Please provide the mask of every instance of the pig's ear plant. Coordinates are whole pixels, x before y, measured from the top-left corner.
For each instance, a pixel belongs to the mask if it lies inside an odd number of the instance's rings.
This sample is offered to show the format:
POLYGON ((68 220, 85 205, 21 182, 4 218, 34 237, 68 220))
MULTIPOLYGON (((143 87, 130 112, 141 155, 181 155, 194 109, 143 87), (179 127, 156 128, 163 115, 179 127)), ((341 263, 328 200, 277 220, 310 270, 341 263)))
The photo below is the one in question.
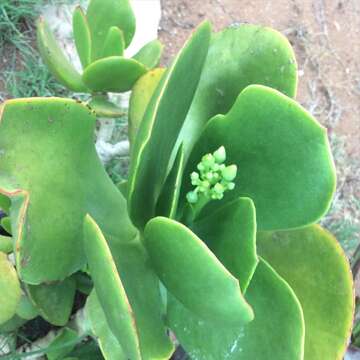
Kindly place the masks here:
POLYGON ((79 5, 74 9, 72 23, 74 40, 77 52, 82 68, 82 74, 78 71, 65 55, 62 49, 44 18, 40 18, 37 25, 37 34, 38 46, 41 56, 51 72, 60 83, 70 90, 76 93, 85 93, 91 95, 89 104, 99 117, 117 117, 123 115, 123 110, 109 100, 108 92, 122 93, 131 90, 136 81, 147 72, 158 65, 163 47, 161 43, 157 40, 152 41, 147 44, 136 54, 131 58, 127 58, 124 53, 131 43, 135 33, 136 19, 130 4, 129 0, 91 0, 85 13, 79 5))
MULTIPOLYGON (((3 333, 38 315, 63 329, 46 352, 49 359, 71 358, 88 359, 81 349, 83 344, 74 345, 79 337, 70 318, 76 293, 89 294, 83 311, 85 332, 102 352, 92 352, 92 358, 113 360, 170 359, 177 344, 181 344, 191 359, 202 360, 341 360, 351 331, 354 304, 352 277, 346 257, 334 237, 316 224, 328 210, 335 190, 335 171, 325 128, 294 100, 297 86, 297 69, 293 51, 285 38, 271 29, 244 24, 213 34, 207 22, 196 30, 167 70, 156 69, 141 76, 135 84, 130 101, 129 119, 131 155, 128 181, 117 187, 110 181, 95 151, 94 142, 95 114, 84 105, 70 99, 46 98, 8 100, 2 105, 0 128, 0 185, 2 208, 8 215, 2 223, 8 234, 0 241, 0 320, 3 333)), ((124 34, 125 44, 129 42, 133 27, 109 31, 109 25, 95 22, 89 7, 88 16, 89 27, 104 26, 101 40, 97 39, 98 31, 91 30, 85 39, 93 39, 91 55, 84 56, 85 72, 76 84, 97 90, 113 90, 112 85, 123 80, 121 55, 110 56, 99 48, 119 34, 124 34)), ((78 22, 86 24, 80 12, 78 22)), ((98 0, 90 3, 100 9, 98 0)), ((84 39, 77 48, 87 45, 84 39)))

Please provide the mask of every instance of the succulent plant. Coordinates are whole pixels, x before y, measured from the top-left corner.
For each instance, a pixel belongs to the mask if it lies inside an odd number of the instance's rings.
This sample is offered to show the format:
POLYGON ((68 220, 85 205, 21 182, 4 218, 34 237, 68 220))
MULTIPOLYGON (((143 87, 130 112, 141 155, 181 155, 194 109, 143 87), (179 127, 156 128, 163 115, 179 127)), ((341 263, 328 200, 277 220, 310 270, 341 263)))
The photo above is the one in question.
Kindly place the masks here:
POLYGON ((91 0, 85 14, 80 6, 76 7, 73 14, 73 32, 77 53, 83 69, 82 75, 80 74, 62 51, 44 18, 39 19, 37 29, 37 37, 39 50, 44 61, 57 80, 69 89, 75 92, 90 93, 92 97, 89 103, 98 116, 105 117, 117 117, 124 112, 108 99, 107 92, 114 92, 120 93, 130 90, 138 79, 148 71, 158 65, 163 47, 157 39, 148 43, 131 58, 126 58, 124 54, 125 49, 130 45, 135 33, 136 20, 132 9, 129 0, 91 0))
MULTIPOLYGON (((135 84, 130 101, 129 120, 131 148, 130 174, 127 182, 117 187, 110 181, 97 156, 93 142, 95 115, 85 106, 75 100, 51 98, 9 100, 2 105, 0 127, 0 187, 2 207, 10 216, 13 246, 1 245, 4 252, 15 252, 15 268, 3 254, 0 276, 0 293, 7 294, 5 305, 0 307, 0 319, 8 328, 26 320, 19 308, 22 287, 23 295, 45 320, 59 326, 67 326, 76 289, 89 294, 85 308, 89 334, 96 338, 104 359, 170 359, 175 345, 169 336, 169 328, 192 359, 297 360, 340 359, 345 351, 352 324, 354 302, 351 272, 346 257, 332 235, 316 224, 329 208, 335 189, 335 171, 325 129, 293 99, 297 89, 297 69, 293 51, 285 38, 272 29, 244 24, 214 34, 206 21, 194 33, 168 69, 147 71, 135 84), (93 285, 83 286, 90 276, 93 285)), ((60 337, 74 339, 77 335, 66 328, 60 337)), ((85 358, 69 349, 63 356, 85 358)))

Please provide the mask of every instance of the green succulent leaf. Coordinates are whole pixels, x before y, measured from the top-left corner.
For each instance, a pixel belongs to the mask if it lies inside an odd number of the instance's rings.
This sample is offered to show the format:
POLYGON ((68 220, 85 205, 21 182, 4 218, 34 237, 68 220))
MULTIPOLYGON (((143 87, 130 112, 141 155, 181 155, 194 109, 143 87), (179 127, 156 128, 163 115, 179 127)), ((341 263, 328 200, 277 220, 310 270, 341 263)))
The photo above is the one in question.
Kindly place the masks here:
POLYGON ((22 294, 20 301, 16 310, 16 314, 23 319, 28 320, 30 320, 34 318, 39 315, 39 312, 35 305, 34 305, 26 294, 22 294))
POLYGON ((213 34, 210 44, 208 55, 195 97, 178 140, 178 144, 184 143, 185 154, 187 159, 191 149, 200 135, 204 126, 209 119, 218 114, 225 114, 230 110, 241 91, 249 85, 254 84, 260 84, 274 88, 290 97, 295 97, 297 85, 297 67, 294 53, 288 40, 278 32, 266 27, 247 24, 230 27, 220 32, 213 34))
MULTIPOLYGON (((192 226, 193 231, 206 243, 225 267, 239 280, 242 291, 245 292, 255 271, 258 262, 258 258, 256 252, 256 216, 254 204, 250 198, 238 198, 213 212, 209 215, 198 219, 192 226)), ((203 213, 206 214, 206 206, 203 213)))
POLYGON ((110 238, 110 249, 96 224, 88 215, 84 223, 86 238, 85 246, 91 274, 93 278, 97 296, 102 307, 111 330, 121 344, 124 351, 131 359, 141 358, 141 354, 145 358, 166 358, 170 356, 173 350, 173 346, 166 335, 166 331, 161 319, 161 307, 158 281, 149 266, 147 257, 142 246, 136 239, 127 245, 123 244, 110 238), (139 284, 142 284, 142 290, 139 294, 139 284))
POLYGON ((111 233, 121 239, 132 239, 136 233, 127 216, 125 200, 107 175, 97 155, 93 141, 96 117, 86 106, 71 99, 39 98, 37 99, 15 100, 8 101, 4 104, 0 124, 0 173, 0 190, 11 198, 12 204, 11 218, 16 254, 17 271, 23 281, 32 284, 61 280, 84 267, 85 259, 82 241, 83 237, 83 217, 90 211, 105 233, 111 233))
POLYGON ((12 237, 0 235, 0 252, 3 252, 7 254, 13 252, 13 245, 14 247, 13 239, 12 237))
POLYGON ((85 84, 93 91, 106 92, 123 92, 131 90, 131 89, 140 76, 146 73, 146 68, 139 62, 135 60, 126 58, 119 56, 113 56, 100 59, 90 64, 84 71, 82 78, 85 84))
POLYGON ((133 308, 139 336, 141 353, 144 359, 169 359, 174 350, 174 346, 167 335, 162 316, 162 306, 159 288, 159 280, 154 271, 151 265, 149 257, 142 243, 137 238, 131 243, 125 244, 111 242, 110 245, 119 272, 127 292, 130 303, 133 308), (139 290, 139 284, 141 284, 141 288, 139 290))
POLYGON ((238 280, 234 277, 228 271, 201 240, 185 226, 178 222, 164 217, 156 217, 148 222, 144 231, 145 242, 154 268, 160 279, 169 291, 191 311, 195 313, 202 319, 210 319, 221 324, 227 324, 231 326, 247 323, 253 319, 254 313, 249 305, 242 296, 238 280))
MULTIPOLYGON (((234 190, 226 194, 223 201, 227 202, 238 196, 246 196, 253 200, 256 208, 258 229, 262 230, 283 229, 304 226, 315 222, 322 217, 329 207, 335 188, 335 171, 327 137, 326 130, 315 119, 293 100, 273 89, 258 85, 252 85, 243 90, 233 107, 228 114, 214 117, 207 125, 192 153, 185 172, 189 174, 196 169, 196 164, 203 154, 211 152, 223 144, 227 151, 227 160, 238 166, 238 174, 234 181, 236 185, 234 190)), ((186 178, 184 182, 184 190, 181 199, 185 199, 185 195, 191 187, 190 181, 186 178)))
POLYGON ((16 315, 13 316, 13 317, 4 323, 0 324, 0 332, 3 334, 5 334, 13 332, 22 326, 26 321, 27 320, 23 319, 16 315))
POLYGON ((120 117, 125 115, 124 110, 120 108, 116 105, 110 101, 108 100, 106 96, 98 95, 97 96, 93 96, 89 103, 89 105, 95 112, 98 117, 104 117, 115 118, 120 117))
POLYGON ((98 345, 96 341, 88 341, 86 342, 78 345, 75 349, 75 350, 70 353, 69 356, 74 357, 78 360, 104 360, 104 358, 102 355, 98 345))
MULTIPOLYGON (((11 203, 10 198, 0 193, 0 210, 2 210, 5 214, 9 214, 11 203)), ((0 113, 1 111, 1 106, 0 108, 0 113)))
POLYGON ((128 181, 124 180, 122 181, 121 181, 116 185, 120 192, 121 192, 125 199, 127 198, 127 182, 128 181))
POLYGON ((40 315, 46 320, 52 324, 58 326, 64 326, 68 321, 72 309, 76 286, 75 280, 72 278, 68 278, 63 281, 50 284, 31 285, 27 285, 27 291, 30 299, 38 310, 40 315))
POLYGON ((128 199, 129 212, 133 221, 139 228, 143 228, 148 220, 154 215, 156 203, 167 174, 171 153, 192 101, 193 96, 196 90, 208 49, 211 30, 209 23, 205 22, 198 28, 179 54, 172 65, 164 75, 151 100, 146 110, 133 147, 131 153, 131 158, 128 199), (171 113, 171 121, 168 117, 171 113), (143 206, 144 202, 148 206, 143 206))
POLYGON ((11 223, 10 217, 3 217, 0 222, 1 227, 9 234, 12 234, 11 223))
POLYGON ((80 6, 77 6, 74 11, 73 16, 73 31, 74 39, 78 55, 83 68, 84 69, 90 64, 91 60, 91 36, 89 27, 86 16, 80 6))
POLYGON ((123 56, 124 51, 125 47, 125 43, 124 34, 122 30, 115 26, 114 26, 109 29, 109 30, 105 39, 104 46, 102 54, 102 57, 119 56, 123 56))
POLYGON ((156 208, 156 214, 160 216, 171 218, 175 218, 181 186, 182 177, 184 168, 184 155, 183 148, 184 147, 180 146, 174 162, 173 166, 168 175, 165 182, 160 195, 156 208))
POLYGON ((138 61, 144 65, 149 69, 152 69, 159 65, 159 64, 163 49, 163 44, 158 40, 153 40, 148 43, 139 50, 132 58, 138 61))
POLYGON ((55 78, 62 84, 69 89, 75 92, 85 92, 88 90, 81 80, 81 76, 77 71, 64 54, 62 50, 59 46, 53 34, 44 19, 41 17, 37 24, 37 40, 40 53, 42 58, 55 78))
POLYGON ((78 291, 86 295, 89 295, 93 289, 93 282, 91 278, 87 273, 80 271, 73 275, 73 276, 76 282, 76 287, 78 291))
POLYGON ((117 27, 123 31, 125 43, 125 47, 128 47, 135 33, 135 16, 131 7, 129 0, 91 0, 87 10, 87 15, 92 41, 92 61, 98 60, 101 57, 105 40, 109 30, 112 27, 117 27))
POLYGON ((0 323, 1 325, 5 323, 11 319, 15 315, 18 304, 21 296, 21 292, 20 283, 15 269, 8 259, 6 254, 0 251, 0 292, 2 295, 0 298, 0 323))
MULTIPOLYGON (((247 360, 251 359, 262 360, 274 359, 279 360, 303 360, 304 342, 304 323, 302 311, 299 302, 291 289, 264 260, 260 260, 245 297, 253 307, 256 318, 248 324, 236 327, 222 326, 215 322, 205 321, 187 309, 178 301, 174 297, 170 297, 169 302, 168 321, 171 328, 175 333, 177 338, 192 359, 203 360, 217 360, 221 359, 236 360, 247 360)), ((218 298, 223 300, 223 294, 219 290, 218 298)))
POLYGON ((94 286, 100 303, 104 311, 108 323, 111 330, 119 342, 122 346, 127 357, 133 359, 141 359, 139 339, 133 312, 125 290, 118 273, 111 253, 107 243, 100 229, 91 217, 87 215, 84 222, 84 245, 90 273, 94 282, 94 286))
POLYGON ((166 70, 167 69, 161 68, 157 68, 149 71, 146 74, 139 78, 135 84, 132 89, 129 106, 129 135, 130 143, 133 144, 141 122, 147 107, 160 81, 166 70))
POLYGON ((259 232, 258 237, 258 248, 261 255, 272 264, 276 271, 285 279, 295 292, 301 304, 304 314, 306 331, 305 336, 305 360, 333 360, 342 359, 347 346, 352 327, 354 306, 353 281, 351 271, 346 256, 334 237, 328 232, 319 226, 315 225, 303 229, 277 232, 259 232))
POLYGON ((93 335, 95 335, 97 339, 102 353, 105 359, 128 360, 119 342, 110 329, 105 315, 100 303, 94 290, 90 295, 87 300, 85 309, 87 318, 89 319, 93 335))
POLYGON ((61 360, 72 351, 76 344, 76 341, 78 338, 77 332, 69 328, 64 328, 55 338, 50 345, 50 349, 46 353, 48 360, 61 360))

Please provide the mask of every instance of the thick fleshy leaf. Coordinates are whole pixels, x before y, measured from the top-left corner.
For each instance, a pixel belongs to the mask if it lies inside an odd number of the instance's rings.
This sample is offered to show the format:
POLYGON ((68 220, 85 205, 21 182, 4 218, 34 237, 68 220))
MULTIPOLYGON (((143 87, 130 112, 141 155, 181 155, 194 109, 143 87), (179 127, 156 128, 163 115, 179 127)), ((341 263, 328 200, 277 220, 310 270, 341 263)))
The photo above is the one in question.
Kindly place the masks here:
POLYGON ((278 32, 270 28, 247 24, 242 24, 230 27, 218 33, 213 34, 208 55, 195 97, 186 119, 185 123, 179 138, 178 143, 184 142, 186 160, 191 149, 200 135, 205 124, 215 115, 228 113, 240 92, 250 84, 260 84, 274 88, 291 97, 295 96, 297 84, 297 67, 294 53, 288 40, 278 32))
POLYGON ((16 315, 14 315, 11 319, 6 322, 2 324, 0 324, 0 332, 3 333, 9 333, 14 331, 19 328, 25 323, 26 323, 26 320, 23 319, 16 315))
POLYGON ((104 231, 127 241, 135 236, 136 230, 131 224, 127 216, 126 203, 124 199, 107 175, 97 155, 93 141, 96 117, 86 106, 70 99, 40 98, 36 99, 11 100, 4 103, 0 125, 0 191, 11 197, 12 203, 11 213, 13 236, 15 242, 17 270, 22 280, 32 284, 60 280, 83 268, 85 261, 82 239, 83 217, 90 211, 104 231))
POLYGON ((138 341, 142 358, 169 358, 173 350, 173 346, 166 335, 166 331, 161 318, 161 307, 158 281, 150 267, 148 259, 143 247, 136 238, 133 242, 126 245, 109 237, 111 252, 105 240, 94 223, 88 217, 84 226, 88 228, 90 236, 87 238, 86 245, 98 259, 105 255, 112 260, 106 263, 104 259, 98 267, 90 266, 90 271, 94 280, 95 290, 108 322, 110 328, 122 346, 125 352, 128 345, 124 345, 124 330, 121 330, 124 325, 121 321, 113 324, 121 314, 118 303, 120 299, 119 284, 121 285, 127 300, 125 304, 131 311, 131 318, 134 323, 135 334, 139 337, 138 341), (114 315, 114 310, 120 313, 114 315), (103 264, 109 264, 108 268, 103 264), (110 292, 114 296, 109 296, 110 292))
POLYGON ((125 44, 126 48, 130 44, 135 32, 135 16, 131 7, 129 0, 91 0, 87 10, 87 16, 91 34, 92 42, 92 61, 99 59, 101 57, 105 40, 110 28, 114 26, 122 30, 124 34, 125 44))
POLYGON ((34 319, 35 317, 39 315, 39 311, 35 305, 34 305, 26 294, 22 294, 22 295, 16 310, 16 314, 23 319, 28 320, 34 319))
POLYGON ((121 192, 125 199, 127 198, 127 181, 121 181, 116 185, 120 192, 121 192))
POLYGON ((346 256, 334 237, 330 233, 318 226, 311 226, 306 228, 297 230, 277 232, 259 232, 258 237, 258 246, 259 252, 289 284, 295 292, 303 309, 306 329, 305 336, 305 360, 333 360, 342 359, 346 350, 352 327, 354 306, 353 281, 351 271, 346 256))
POLYGON ((27 291, 30 299, 36 307, 43 318, 52 324, 58 326, 64 326, 68 321, 72 309, 76 286, 75 280, 72 278, 68 278, 63 281, 51 284, 29 285, 27 287, 27 291))
POLYGON ((97 116, 100 117, 105 117, 114 118, 124 116, 125 114, 124 110, 120 108, 116 105, 110 101, 105 96, 97 95, 98 96, 93 96, 89 103, 89 106, 95 111, 97 116))
POLYGON ((9 234, 12 234, 11 223, 10 217, 3 217, 0 222, 1 227, 9 234))
POLYGON ((91 278, 87 273, 80 271, 73 275, 73 276, 76 282, 76 289, 82 293, 86 295, 89 295, 93 289, 93 282, 91 278))
MULTIPOLYGON (((302 311, 299 302, 290 287, 275 272, 271 267, 261 259, 246 294, 246 298, 253 307, 255 315, 255 319, 247 325, 235 327, 226 327, 209 321, 205 321, 188 310, 171 296, 170 296, 168 318, 169 324, 179 341, 189 354, 191 359, 202 360, 217 360, 221 359, 234 360, 267 360, 271 359, 282 360, 303 360, 304 332, 304 323, 302 311)), ((218 300, 223 301, 222 291, 218 291, 218 300)))
MULTIPOLYGON (((10 207, 11 203, 10 199, 6 196, 0 193, 0 210, 1 210, 7 214, 9 214, 10 207)), ((1 112, 1 107, 0 110, 1 112)))
POLYGON ((78 337, 77 332, 69 328, 64 328, 54 339, 50 345, 50 349, 46 353, 48 360, 59 360, 64 359, 64 357, 70 353, 75 346, 77 342, 78 337))
MULTIPOLYGON (((223 202, 227 202, 238 196, 245 196, 253 199, 256 209, 258 229, 262 230, 283 229, 303 226, 316 222, 328 210, 335 188, 335 172, 326 131, 319 123, 296 102, 277 91, 260 85, 252 85, 243 90, 233 107, 228 114, 214 117, 206 126, 190 157, 185 174, 189 174, 196 169, 196 165, 204 154, 214 151, 222 145, 226 148, 228 162, 238 166, 235 189, 225 195, 223 202)), ((186 177, 184 191, 180 198, 184 199, 186 193, 191 187, 190 180, 186 177)))
POLYGON ((86 16, 80 6, 77 6, 74 11, 73 16, 73 34, 77 52, 81 63, 84 70, 90 63, 91 59, 91 38, 90 31, 86 16))
POLYGON ((242 291, 245 292, 253 275, 258 262, 256 251, 256 216, 254 204, 250 198, 238 198, 213 212, 209 215, 199 219, 193 224, 192 229, 200 238, 204 240, 209 247, 226 268, 239 280, 242 291))
POLYGON ((169 163, 173 149, 196 90, 208 49, 211 30, 209 23, 205 22, 198 28, 179 54, 172 65, 164 75, 147 108, 140 126, 131 154, 132 159, 130 169, 128 200, 129 213, 133 221, 138 227, 143 228, 148 220, 154 215, 156 202, 167 175, 169 163))
POLYGON ((13 250, 13 239, 12 237, 0 235, 0 252, 9 253, 11 253, 13 250))
POLYGON ((169 359, 174 350, 174 346, 166 334, 166 329, 163 322, 162 305, 159 288, 159 280, 155 274, 150 262, 148 255, 143 246, 137 238, 133 243, 125 244, 118 242, 111 241, 110 245, 117 267, 129 298, 130 303, 133 308, 139 335, 141 352, 144 359, 169 359))
POLYGON ((166 69, 162 68, 157 68, 148 72, 144 75, 137 81, 132 89, 129 106, 129 135, 130 143, 133 144, 139 127, 147 107, 149 103, 151 98, 155 91, 166 69))
POLYGON ((98 299, 95 290, 90 295, 87 300, 86 307, 86 315, 90 322, 91 329, 93 334, 97 339, 104 358, 110 360, 114 359, 119 360, 126 360, 127 358, 120 344, 110 329, 106 318, 104 312, 98 299))
POLYGON ((69 356, 73 357, 77 360, 104 360, 104 358, 102 355, 98 345, 95 341, 88 341, 82 344, 81 344, 75 348, 75 350, 70 353, 69 356))
POLYGON ((0 295, 1 293, 0 302, 0 324, 4 324, 14 316, 21 296, 21 292, 20 283, 17 276, 15 268, 13 266, 7 258, 6 254, 0 251, 0 295))
POLYGON ((147 67, 147 68, 152 69, 159 65, 160 60, 164 45, 158 40, 153 40, 140 49, 132 58, 140 62, 147 67))
POLYGON ((170 218, 174 218, 176 214, 177 207, 181 186, 182 177, 184 168, 184 155, 183 148, 184 147, 180 146, 174 162, 173 166, 168 175, 161 192, 156 208, 156 215, 163 216, 170 218))
POLYGON ((141 76, 147 72, 146 68, 139 62, 135 60, 126 58, 119 56, 112 56, 100 59, 90 64, 85 70, 82 77, 85 84, 94 91, 105 92, 122 92, 129 91, 138 79, 141 76))
POLYGON ((119 56, 123 56, 124 51, 125 47, 125 42, 124 35, 122 30, 115 26, 110 28, 108 32, 106 37, 102 54, 102 57, 119 56))
POLYGON ((170 292, 190 310, 203 319, 210 319, 221 324, 236 325, 247 323, 253 319, 254 315, 252 309, 242 296, 238 280, 230 274, 227 270, 202 241, 183 224, 164 217, 156 217, 148 222, 144 231, 145 243, 148 250, 152 264, 160 279, 170 292))
POLYGON ((86 86, 82 82, 80 74, 76 70, 57 43, 56 39, 46 23, 41 17, 37 24, 37 40, 40 53, 43 60, 57 80, 69 89, 76 92, 86 92, 87 90, 86 86))
POLYGON ((133 359, 141 359, 139 339, 133 312, 125 290, 118 273, 111 252, 103 235, 100 229, 91 217, 87 215, 84 222, 84 245, 90 273, 94 282, 94 286, 100 303, 110 328, 116 338, 122 346, 127 357, 133 359))

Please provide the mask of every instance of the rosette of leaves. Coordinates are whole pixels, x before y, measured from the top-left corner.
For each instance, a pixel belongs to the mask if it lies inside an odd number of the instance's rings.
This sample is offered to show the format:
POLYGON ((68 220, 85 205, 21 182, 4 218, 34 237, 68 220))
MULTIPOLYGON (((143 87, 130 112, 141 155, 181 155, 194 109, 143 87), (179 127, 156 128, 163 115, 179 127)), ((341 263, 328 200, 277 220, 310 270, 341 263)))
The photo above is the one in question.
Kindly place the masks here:
POLYGON ((207 22, 195 31, 167 71, 155 69, 142 76, 133 88, 130 112, 131 157, 129 180, 118 188, 111 183, 96 154, 93 142, 95 117, 85 106, 72 100, 54 98, 10 100, 3 105, 0 126, 0 188, 8 207, 12 247, 7 251, 15 253, 16 266, 7 263, 6 273, 13 278, 14 289, 1 287, 1 293, 15 294, 0 319, 14 322, 14 313, 19 318, 19 279, 32 303, 42 316, 53 324, 64 325, 68 319, 75 289, 84 288, 78 278, 87 272, 94 285, 85 308, 91 335, 96 338, 104 359, 169 359, 175 348, 169 336, 170 329, 192 359, 289 360, 341 359, 346 348, 353 317, 353 283, 347 259, 333 236, 316 224, 328 209, 335 189, 335 172, 325 129, 294 100, 297 84, 297 70, 293 51, 285 38, 271 29, 244 24, 213 34, 207 22))
POLYGON ((45 20, 40 18, 37 25, 37 37, 39 50, 44 61, 57 80, 71 91, 91 94, 92 98, 90 102, 91 107, 95 110, 98 116, 107 117, 115 117, 122 115, 122 111, 114 104, 107 99, 107 92, 114 92, 119 93, 131 90, 136 81, 148 71, 159 64, 163 46, 157 39, 148 43, 131 58, 126 58, 124 54, 125 49, 130 45, 135 32, 136 22, 129 0, 91 0, 85 14, 80 5, 76 7, 73 13, 73 34, 77 52, 84 72, 79 73, 63 52, 45 20))

